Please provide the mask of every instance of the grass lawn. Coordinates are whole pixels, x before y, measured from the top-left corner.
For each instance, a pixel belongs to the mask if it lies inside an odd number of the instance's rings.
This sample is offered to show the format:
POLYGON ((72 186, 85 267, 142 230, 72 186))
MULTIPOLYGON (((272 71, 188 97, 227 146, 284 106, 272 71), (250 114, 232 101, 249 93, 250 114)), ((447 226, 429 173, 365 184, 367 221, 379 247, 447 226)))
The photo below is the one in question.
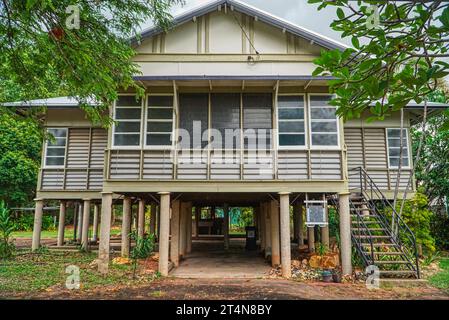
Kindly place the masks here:
POLYGON ((439 263, 440 267, 442 271, 430 277, 429 282, 434 286, 440 289, 442 289, 449 293, 449 258, 442 258, 439 263))
MULTIPOLYGON (((12 233, 12 237, 15 238, 32 238, 33 231, 16 231, 12 233)), ((41 232, 41 238, 57 238, 57 230, 45 230, 41 232)), ((69 226, 70 227, 66 227, 64 234, 66 239, 72 239, 73 237, 74 232, 73 227, 69 226)), ((120 232, 120 227, 113 227, 111 230, 111 235, 118 235, 120 232)), ((91 236, 92 234, 92 228, 91 226, 89 233, 91 236)))
POLYGON ((27 252, 19 251, 16 257, 10 260, 0 260, 0 296, 6 298, 14 296, 18 294, 31 293, 43 290, 65 290, 65 283, 68 276, 65 272, 67 266, 74 265, 80 267, 80 282, 81 290, 110 285, 129 285, 150 282, 155 278, 151 275, 140 276, 133 280, 132 265, 118 265, 110 264, 110 271, 106 277, 97 272, 97 267, 89 264, 98 257, 95 253, 69 252, 48 252, 37 254, 27 252))

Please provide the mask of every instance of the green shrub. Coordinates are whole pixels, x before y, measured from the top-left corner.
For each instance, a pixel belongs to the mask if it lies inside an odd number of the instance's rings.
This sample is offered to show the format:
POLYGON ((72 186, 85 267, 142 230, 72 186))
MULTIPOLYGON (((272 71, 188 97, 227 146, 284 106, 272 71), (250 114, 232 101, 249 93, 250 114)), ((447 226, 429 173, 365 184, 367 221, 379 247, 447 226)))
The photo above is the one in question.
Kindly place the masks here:
POLYGON ((445 213, 436 213, 432 216, 431 223, 431 233, 435 240, 435 243, 438 248, 442 250, 449 250, 449 216, 445 213))
MULTIPOLYGON (((34 222, 34 215, 32 214, 25 214, 27 215, 22 215, 17 218, 13 220, 14 224, 14 231, 31 231, 33 230, 34 222)), ((42 230, 48 231, 55 230, 54 221, 53 217, 51 216, 43 216, 42 221, 42 230)))
MULTIPOLYGON (((402 214, 402 218, 412 231, 415 235, 417 244, 422 246, 424 250, 431 252, 435 251, 435 240, 431 234, 431 219, 433 214, 428 208, 428 200, 425 194, 417 192, 413 198, 406 201, 403 208, 402 214)), ((398 201, 397 208, 397 212, 399 212, 400 206, 400 201, 398 201)))
POLYGON ((13 255, 15 250, 15 246, 11 239, 11 234, 14 229, 14 224, 10 216, 9 210, 3 200, 0 203, 0 259, 4 259, 11 258, 13 255))

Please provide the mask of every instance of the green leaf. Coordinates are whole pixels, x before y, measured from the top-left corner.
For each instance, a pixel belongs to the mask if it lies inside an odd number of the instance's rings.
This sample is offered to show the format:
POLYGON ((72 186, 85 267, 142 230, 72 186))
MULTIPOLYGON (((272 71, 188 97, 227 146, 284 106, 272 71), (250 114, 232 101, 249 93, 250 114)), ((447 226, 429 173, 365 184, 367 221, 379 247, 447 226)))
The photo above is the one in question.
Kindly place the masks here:
POLYGON ((338 17, 340 20, 345 18, 345 14, 343 10, 341 10, 343 9, 339 7, 337 10, 337 12, 336 12, 338 17))
POLYGON ((358 37, 354 37, 356 36, 352 37, 351 41, 353 46, 357 49, 360 49, 360 45, 358 37))
POLYGON ((446 7, 443 11, 439 19, 440 21, 446 29, 449 29, 449 7, 446 7))

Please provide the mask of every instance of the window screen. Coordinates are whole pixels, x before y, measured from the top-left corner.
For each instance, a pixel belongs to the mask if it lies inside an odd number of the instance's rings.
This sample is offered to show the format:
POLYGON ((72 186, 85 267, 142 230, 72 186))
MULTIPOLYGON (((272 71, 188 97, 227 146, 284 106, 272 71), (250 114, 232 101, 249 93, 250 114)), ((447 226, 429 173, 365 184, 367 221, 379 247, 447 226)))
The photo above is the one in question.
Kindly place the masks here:
POLYGON ((303 96, 278 96, 278 133, 279 141, 278 139, 279 146, 285 147, 290 146, 305 146, 305 133, 304 110, 304 100, 303 96))
POLYGON ((179 104, 180 120, 179 124, 180 140, 180 144, 181 148, 203 148, 208 145, 207 137, 205 132, 208 128, 208 94, 193 94, 179 94, 179 104), (188 137, 183 136, 188 133, 188 137))
POLYGON ((173 95, 160 95, 162 96, 152 95, 148 96, 147 109, 146 145, 151 146, 172 146, 173 119, 173 95))
MULTIPOLYGON (((387 131, 388 146, 389 166, 393 168, 399 168, 400 150, 401 149, 400 142, 400 128, 388 128, 387 131)), ((402 142, 403 140, 402 153, 402 167, 409 167, 409 159, 408 140, 407 129, 403 129, 403 135, 402 142)))
POLYGON ((45 160, 45 166, 64 166, 65 162, 65 154, 67 142, 67 134, 68 128, 50 128, 46 131, 54 137, 47 141, 45 160))
POLYGON ((329 95, 322 96, 310 95, 310 120, 311 142, 312 146, 338 146, 338 126, 336 112, 336 107, 329 105, 328 103, 333 97, 329 95))
POLYGON ((215 148, 222 149, 236 149, 240 148, 240 94, 228 93, 218 94, 211 94, 211 126, 213 130, 211 135, 212 135, 211 145, 215 148), (217 137, 214 131, 218 134, 217 137))
POLYGON ((243 118, 244 140, 244 145, 246 149, 255 149, 264 148, 271 149, 272 112, 272 94, 246 93, 248 94, 243 94, 243 118))
POLYGON ((115 124, 114 125, 114 146, 139 146, 140 144, 141 119, 142 103, 141 99, 136 100, 136 96, 119 96, 115 106, 114 115, 115 124))

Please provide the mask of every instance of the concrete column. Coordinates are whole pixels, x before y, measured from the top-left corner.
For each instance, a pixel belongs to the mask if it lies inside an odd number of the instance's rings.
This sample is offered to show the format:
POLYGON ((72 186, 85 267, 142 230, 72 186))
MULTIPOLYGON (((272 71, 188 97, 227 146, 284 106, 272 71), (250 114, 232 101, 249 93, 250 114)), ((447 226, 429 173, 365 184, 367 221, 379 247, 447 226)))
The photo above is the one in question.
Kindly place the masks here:
POLYGON ((78 224, 77 219, 78 221, 78 203, 74 202, 73 205, 73 240, 75 243, 78 236, 77 234, 78 224))
POLYGON ((65 225, 66 205, 66 201, 61 201, 60 204, 60 208, 58 226, 58 231, 57 246, 63 246, 64 244, 64 237, 65 225))
POLYGON ((305 223, 304 216, 304 207, 302 201, 301 201, 298 206, 298 213, 297 211, 298 217, 298 225, 299 223, 298 230, 298 246, 303 246, 304 244, 304 227, 305 223))
POLYGON ((35 206, 34 223, 33 230, 32 247, 32 251, 38 250, 40 246, 41 234, 42 223, 43 211, 43 207, 44 203, 43 199, 35 199, 35 206))
POLYGON ((138 236, 142 238, 143 238, 145 231, 145 201, 144 199, 140 199, 138 205, 138 236))
POLYGON ((195 206, 195 236, 198 237, 199 235, 199 221, 201 217, 201 207, 197 206, 195 206))
POLYGON ((108 193, 104 192, 102 195, 101 223, 100 228, 100 237, 98 259, 98 271, 103 274, 106 274, 108 271, 109 262, 110 242, 110 236, 112 213, 112 193, 108 193))
POLYGON ((187 207, 187 224, 186 237, 187 235, 186 244, 186 253, 191 253, 192 249, 192 207, 192 203, 188 203, 190 204, 187 207))
POLYGON ((271 220, 270 207, 270 203, 268 202, 264 202, 266 203, 263 203, 264 210, 265 228, 265 258, 267 258, 269 254, 270 256, 272 248, 271 250, 272 245, 271 240, 271 220))
POLYGON ((156 205, 155 203, 151 203, 150 210, 151 210, 150 221, 150 234, 155 234, 156 228, 156 205))
POLYGON ((124 197, 123 202, 122 226, 121 231, 121 256, 124 257, 129 257, 130 247, 130 238, 129 233, 130 235, 131 213, 131 198, 129 197, 124 197))
POLYGON ((315 228, 313 227, 309 227, 307 228, 308 234, 308 248, 309 252, 315 252, 315 234, 314 232, 315 228))
POLYGON ((279 221, 279 209, 277 201, 273 200, 270 203, 271 228, 271 248, 272 266, 276 266, 280 264, 280 244, 279 221))
POLYGON ((83 224, 82 230, 81 245, 82 249, 86 251, 88 250, 89 241, 88 236, 89 232, 90 216, 90 199, 84 199, 83 210, 83 220, 82 218, 83 224))
POLYGON ((99 213, 99 206, 96 202, 94 205, 93 228, 92 240, 95 244, 98 240, 98 231, 99 213))
POLYGON ((186 234, 187 234, 186 230, 187 222, 187 209, 188 203, 184 202, 181 202, 180 217, 180 227, 179 248, 179 253, 181 257, 185 256, 186 252, 186 234))
POLYGON ((350 226, 351 222, 349 204, 349 193, 340 193, 339 196, 339 213, 340 235, 340 247, 341 253, 342 275, 352 275, 351 252, 351 239, 350 226))
POLYGON ((180 201, 175 199, 172 203, 171 217, 170 224, 171 235, 170 246, 170 259, 176 268, 179 264, 179 246, 180 224, 180 201))
POLYGON ((159 271, 163 277, 168 275, 168 268, 169 246, 169 238, 170 216, 170 192, 161 192, 160 195, 161 200, 160 201, 160 228, 158 228, 160 232, 159 239, 159 271))
POLYGON ((223 208, 224 214, 224 249, 227 250, 229 249, 229 208, 228 204, 224 204, 223 208))
POLYGON ((259 212, 258 210, 259 216, 259 223, 260 241, 260 250, 262 253, 265 249, 265 224, 266 226, 265 219, 265 214, 263 206, 263 203, 260 203, 259 208, 259 212))
POLYGON ((157 228, 156 232, 158 241, 159 241, 160 233, 160 214, 161 210, 160 205, 158 206, 156 206, 156 210, 157 228))
POLYGON ((77 229, 77 243, 81 243, 82 233, 83 221, 82 223, 83 215, 83 206, 81 202, 78 206, 78 212, 77 229))
MULTIPOLYGON (((320 228, 321 234, 321 244, 327 249, 329 249, 330 240, 329 239, 329 226, 327 223, 327 225, 320 228)), ((326 204, 325 206, 325 212, 326 220, 328 223, 328 209, 326 204)))
POLYGON ((289 194, 291 194, 287 192, 279 193, 280 199, 280 226, 281 256, 281 260, 282 276, 287 278, 291 278, 291 255, 290 222, 290 209, 289 194))

